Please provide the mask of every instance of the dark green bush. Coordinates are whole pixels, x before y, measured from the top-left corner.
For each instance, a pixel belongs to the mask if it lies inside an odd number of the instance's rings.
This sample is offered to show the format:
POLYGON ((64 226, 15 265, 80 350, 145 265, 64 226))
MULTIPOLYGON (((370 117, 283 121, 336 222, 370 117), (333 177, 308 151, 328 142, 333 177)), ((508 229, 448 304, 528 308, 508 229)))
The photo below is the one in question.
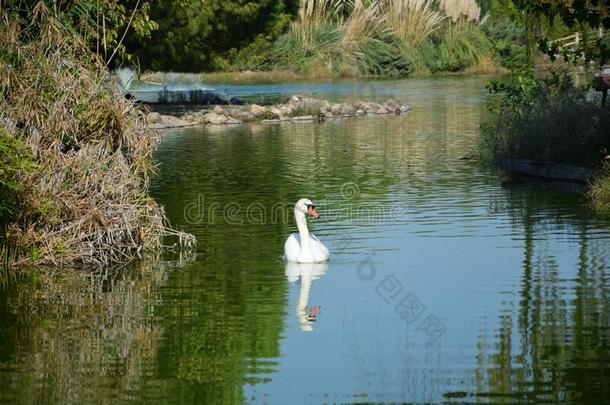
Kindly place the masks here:
POLYGON ((19 193, 23 191, 18 177, 21 172, 30 168, 32 164, 32 158, 29 150, 22 141, 11 136, 4 130, 0 128, 0 226, 5 225, 15 213, 18 207, 19 201, 19 193))
POLYGON ((610 149, 610 109, 600 106, 598 102, 588 100, 586 92, 574 86, 571 76, 564 72, 555 72, 547 79, 539 79, 530 71, 522 71, 513 75, 510 83, 495 83, 490 86, 492 91, 501 94, 490 105, 490 118, 483 126, 483 152, 497 159, 512 158, 519 158, 577 165, 598 168, 610 149))
POLYGON ((392 35, 386 35, 381 38, 374 38, 367 41, 361 46, 358 56, 358 64, 361 74, 388 77, 406 77, 414 71, 414 63, 401 48, 399 41, 392 35))
POLYGON ((492 46, 489 40, 475 24, 465 21, 461 21, 455 24, 447 24, 443 29, 436 33, 427 41, 420 45, 419 50, 422 56, 423 64, 432 72, 437 72, 446 71, 453 72, 460 71, 477 64, 483 57, 488 54, 492 46))

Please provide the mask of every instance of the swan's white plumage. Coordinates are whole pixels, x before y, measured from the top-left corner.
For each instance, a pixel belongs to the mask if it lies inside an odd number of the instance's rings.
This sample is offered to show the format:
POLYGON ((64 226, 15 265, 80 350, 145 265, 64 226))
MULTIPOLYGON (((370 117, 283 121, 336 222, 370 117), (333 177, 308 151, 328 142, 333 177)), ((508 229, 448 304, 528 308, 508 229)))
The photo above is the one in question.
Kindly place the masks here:
POLYGON ((306 215, 309 206, 313 206, 312 202, 307 199, 301 199, 295 205, 294 213, 299 233, 294 233, 289 236, 285 243, 284 249, 285 249, 284 259, 291 262, 308 263, 315 263, 324 262, 329 259, 329 251, 315 235, 309 233, 307 228, 306 215))
MULTIPOLYGON (((294 262, 309 263, 311 261, 299 260, 301 252, 300 235, 297 233, 292 233, 286 241, 284 246, 285 252, 284 259, 287 261, 294 262)), ((311 263, 315 263, 327 261, 329 258, 329 251, 315 235, 309 233, 310 243, 310 248, 313 260, 311 263)))

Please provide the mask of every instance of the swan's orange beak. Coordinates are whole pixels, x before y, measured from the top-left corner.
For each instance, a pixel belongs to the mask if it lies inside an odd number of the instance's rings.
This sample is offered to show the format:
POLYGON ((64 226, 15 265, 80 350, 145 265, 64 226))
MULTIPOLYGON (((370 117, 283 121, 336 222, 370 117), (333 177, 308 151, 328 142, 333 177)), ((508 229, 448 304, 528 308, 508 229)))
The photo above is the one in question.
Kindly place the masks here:
POLYGON ((315 207, 311 206, 308 207, 308 212, 314 217, 312 218, 317 218, 319 217, 319 213, 316 211, 315 207))

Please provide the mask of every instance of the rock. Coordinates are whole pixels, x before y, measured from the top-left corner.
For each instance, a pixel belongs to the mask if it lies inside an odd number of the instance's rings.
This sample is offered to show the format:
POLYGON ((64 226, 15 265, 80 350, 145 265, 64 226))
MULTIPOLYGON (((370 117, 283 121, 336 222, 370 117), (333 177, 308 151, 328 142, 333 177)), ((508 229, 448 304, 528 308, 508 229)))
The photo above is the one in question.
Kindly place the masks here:
POLYGON ((188 113, 183 116, 182 115, 182 119, 188 122, 196 122, 198 121, 198 117, 196 115, 189 113, 188 113))
POLYGON ((226 122, 225 123, 225 124, 230 125, 242 124, 243 122, 240 120, 232 117, 228 117, 226 122))
POLYGON ((193 114, 186 114, 188 115, 192 115, 195 122, 205 124, 205 118, 204 118, 207 113, 206 109, 205 111, 204 109, 193 114))
POLYGON ((279 111, 280 109, 281 116, 289 116, 292 114, 293 110, 291 107, 287 106, 283 105, 285 106, 280 106, 279 111))
POLYGON ((357 109, 359 110, 356 110, 355 115, 359 116, 363 116, 365 115, 365 111, 361 109, 357 109))
POLYGON ((400 107, 403 105, 394 99, 387 99, 383 104, 384 107, 388 110, 392 112, 395 112, 396 110, 400 110, 400 107))
POLYGON ((400 107, 400 111, 403 112, 403 113, 411 110, 410 106, 406 105, 403 105, 400 107))
POLYGON ((225 115, 221 114, 218 114, 214 112, 210 112, 210 113, 204 115, 204 122, 207 124, 219 125, 220 124, 225 124, 228 119, 225 115))
POLYGON ((151 112, 147 114, 147 119, 148 123, 153 124, 160 124, 162 121, 161 115, 159 113, 155 112, 151 112))
POLYGON ((356 109, 353 105, 345 103, 336 103, 331 105, 330 110, 334 116, 353 116, 355 113, 356 109))
POLYGON ((237 105, 243 105, 244 103, 244 101, 237 97, 233 97, 229 100, 230 104, 237 105))
POLYGON ((266 108, 256 104, 252 104, 250 108, 250 112, 255 115, 259 115, 263 114, 267 112, 267 110, 266 108))
POLYGON ((320 113, 323 113, 325 111, 330 111, 332 106, 331 103, 325 100, 311 99, 310 103, 311 102, 315 102, 315 103, 318 107, 319 105, 320 113))
POLYGON ((327 110, 322 110, 321 112, 321 116, 323 116, 325 118, 334 118, 334 116, 332 112, 327 110))
POLYGON ((192 126, 198 124, 195 122, 188 122, 183 119, 173 116, 165 115, 160 116, 161 120, 160 123, 150 124, 152 128, 158 129, 169 128, 183 127, 192 126))
POLYGON ((282 114, 281 110, 275 107, 272 107, 270 110, 271 114, 274 116, 279 118, 282 114))
POLYGON ((255 120, 255 118, 254 114, 249 111, 237 111, 232 114, 234 118, 241 120, 243 122, 251 122, 255 120))
POLYGON ((289 105, 293 110, 297 110, 302 116, 309 115, 318 115, 323 113, 321 112, 330 110, 331 105, 328 101, 314 98, 303 97, 294 95, 289 99, 289 105))
POLYGON ((293 116, 292 121, 311 121, 315 119, 315 117, 311 115, 307 115, 305 116, 300 116, 294 117, 293 116))
POLYGON ((379 115, 384 115, 389 113, 388 109, 382 106, 381 106, 374 112, 379 115))
POLYGON ((213 109, 212 111, 217 114, 224 114, 224 112, 223 108, 218 105, 216 105, 213 109))
POLYGON ((382 107, 380 104, 372 102, 359 102, 354 104, 357 109, 363 110, 366 113, 375 113, 382 107))
POLYGON ((297 95, 292 95, 289 100, 289 104, 295 104, 299 103, 302 99, 304 97, 297 95))
POLYGON ((370 112, 375 113, 381 109, 382 108, 383 108, 380 104, 369 102, 367 104, 366 102, 366 107, 365 112, 370 113, 370 112))
POLYGON ((281 122, 281 120, 279 119, 263 119, 265 120, 261 120, 260 123, 265 124, 277 124, 281 122))

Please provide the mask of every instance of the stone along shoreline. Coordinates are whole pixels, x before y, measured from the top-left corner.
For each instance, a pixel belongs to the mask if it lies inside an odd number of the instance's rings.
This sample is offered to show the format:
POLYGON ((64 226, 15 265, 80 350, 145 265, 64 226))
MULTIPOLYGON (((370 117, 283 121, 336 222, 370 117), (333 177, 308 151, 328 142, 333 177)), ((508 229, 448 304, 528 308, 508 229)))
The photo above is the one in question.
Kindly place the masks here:
POLYGON ((147 116, 150 126, 157 129, 183 127, 202 125, 236 125, 248 123, 254 123, 273 124, 285 122, 295 122, 318 121, 329 119, 346 118, 368 116, 377 116, 398 115, 411 111, 409 106, 393 99, 389 99, 382 104, 369 101, 360 101, 353 103, 342 102, 336 103, 321 99, 292 95, 286 103, 264 106, 256 104, 242 105, 220 105, 210 106, 194 113, 188 113, 181 116, 166 115, 151 111, 147 116))

